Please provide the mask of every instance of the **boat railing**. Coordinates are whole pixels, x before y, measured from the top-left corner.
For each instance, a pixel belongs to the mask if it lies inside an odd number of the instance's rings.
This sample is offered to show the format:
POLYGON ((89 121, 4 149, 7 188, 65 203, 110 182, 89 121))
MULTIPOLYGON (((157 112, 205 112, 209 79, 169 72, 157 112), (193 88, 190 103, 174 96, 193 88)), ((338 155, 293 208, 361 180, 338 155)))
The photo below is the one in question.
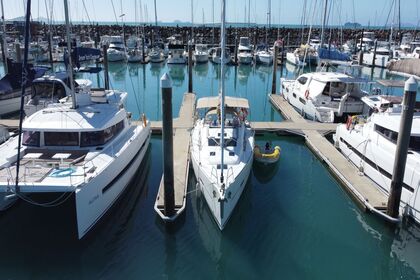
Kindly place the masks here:
POLYGON ((213 165, 211 172, 210 177, 214 177, 216 179, 216 183, 218 181, 217 168, 214 166, 213 165))
POLYGON ((228 169, 226 176, 226 183, 229 183, 229 179, 232 177, 234 179, 230 180, 233 182, 235 178, 234 175, 233 168, 231 165, 228 169))

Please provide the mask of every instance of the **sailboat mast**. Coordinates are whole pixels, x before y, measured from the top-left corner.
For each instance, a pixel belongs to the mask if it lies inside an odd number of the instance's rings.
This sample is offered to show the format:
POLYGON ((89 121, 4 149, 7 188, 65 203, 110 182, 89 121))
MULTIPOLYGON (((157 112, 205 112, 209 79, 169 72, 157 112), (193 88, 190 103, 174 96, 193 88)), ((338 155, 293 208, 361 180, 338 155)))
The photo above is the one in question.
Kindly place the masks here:
POLYGON ((225 83, 224 79, 225 69, 225 65, 224 61, 225 55, 225 6, 225 0, 222 0, 221 27, 221 77, 220 100, 220 111, 221 133, 220 139, 221 153, 221 172, 220 181, 223 185, 224 181, 224 177, 223 173, 224 169, 224 133, 225 121, 224 123, 225 117, 225 94, 224 89, 225 83))
POLYGON ((18 141, 17 161, 16 166, 15 193, 17 193, 20 191, 19 182, 20 156, 21 152, 22 130, 24 107, 24 101, 28 75, 27 70, 28 59, 29 45, 29 40, 30 18, 31 0, 27 0, 26 11, 25 24, 24 57, 22 69, 21 91, 20 110, 18 141))
POLYGON ((158 25, 157 20, 157 11, 156 0, 154 0, 154 4, 155 18, 155 26, 157 26, 158 25))
POLYGON ((74 85, 73 74, 73 68, 71 56, 71 51, 70 30, 69 18, 68 7, 68 1, 64 0, 65 19, 66 27, 66 36, 67 46, 68 58, 67 73, 69 74, 69 78, 71 89, 72 105, 73 110, 77 107, 76 100, 74 85))
POLYGON ((190 39, 191 41, 191 43, 194 37, 194 22, 193 3, 194 0, 191 0, 191 39, 190 39))
POLYGON ((3 39, 4 63, 5 73, 8 73, 8 67, 7 63, 8 53, 7 47, 6 32, 5 16, 4 11, 3 0, 1 0, 2 21, 3 33, 2 39, 3 39))
POLYGON ((324 32, 326 20, 327 12, 328 0, 324 0, 324 10, 322 24, 321 30, 321 34, 320 47, 322 48, 324 44, 324 32))

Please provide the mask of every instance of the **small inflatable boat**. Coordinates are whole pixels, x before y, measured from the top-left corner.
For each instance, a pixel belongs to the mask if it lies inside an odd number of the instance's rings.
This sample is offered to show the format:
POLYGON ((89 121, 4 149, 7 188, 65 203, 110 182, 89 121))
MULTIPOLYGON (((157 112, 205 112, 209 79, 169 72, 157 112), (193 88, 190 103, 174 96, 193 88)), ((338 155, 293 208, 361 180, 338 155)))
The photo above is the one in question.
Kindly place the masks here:
POLYGON ((260 147, 257 144, 254 149, 254 159, 259 162, 267 164, 270 164, 275 163, 279 160, 280 156, 281 150, 279 146, 275 146, 274 149, 270 149, 269 151, 264 151, 264 153, 262 152, 260 147))

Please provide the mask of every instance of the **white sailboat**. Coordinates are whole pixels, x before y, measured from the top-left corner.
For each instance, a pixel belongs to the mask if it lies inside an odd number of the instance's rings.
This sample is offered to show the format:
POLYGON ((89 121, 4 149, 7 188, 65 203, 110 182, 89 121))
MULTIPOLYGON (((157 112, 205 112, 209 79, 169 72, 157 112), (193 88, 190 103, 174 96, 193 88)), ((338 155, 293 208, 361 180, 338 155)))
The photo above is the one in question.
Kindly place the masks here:
MULTIPOLYGON (((204 110, 204 116, 196 121, 192 134, 192 140, 191 159, 199 187, 208 205, 219 228, 223 231, 243 191, 249 176, 253 161, 254 133, 246 118, 249 107, 248 100, 241 98, 225 97, 224 86, 224 78, 225 64, 221 63, 221 85, 219 97, 212 97, 202 98, 197 101, 197 111, 204 110)), ((225 0, 222 4, 221 54, 223 58, 225 47, 225 0)))
MULTIPOLYGON (((16 198, 40 206, 50 207, 59 205, 74 195, 75 211, 76 209, 78 238, 82 238, 110 208, 127 187, 140 165, 149 145, 151 131, 149 122, 144 119, 143 124, 138 126, 132 124, 130 114, 123 108, 128 93, 115 90, 91 90, 78 94, 76 98, 72 74, 72 64, 70 59, 68 67, 72 95, 64 102, 53 104, 31 115, 22 123, 22 142, 20 147, 18 137, 11 138, 0 146, 0 153, 4 156, 0 157, 0 210, 6 210, 16 198), (45 203, 35 201, 34 194, 41 194, 54 197, 52 201, 45 203)), ((67 1, 65 0, 65 9, 67 32, 69 34, 67 1)), ((71 43, 68 39, 68 50, 71 43)))

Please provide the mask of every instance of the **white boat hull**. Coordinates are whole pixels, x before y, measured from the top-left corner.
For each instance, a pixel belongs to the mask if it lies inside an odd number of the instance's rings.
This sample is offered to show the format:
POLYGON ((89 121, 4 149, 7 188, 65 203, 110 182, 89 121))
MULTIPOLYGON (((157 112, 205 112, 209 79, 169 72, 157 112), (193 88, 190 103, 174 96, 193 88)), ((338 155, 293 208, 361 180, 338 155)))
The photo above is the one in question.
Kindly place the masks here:
POLYGON ((253 56, 251 55, 244 55, 238 54, 238 60, 239 64, 251 64, 253 61, 253 56))
MULTIPOLYGON (((389 55, 384 55, 376 54, 375 61, 375 67, 387 68, 386 67, 389 61, 389 55)), ((373 66, 373 53, 364 53, 363 56, 363 64, 369 66, 373 66)))
POLYGON ((107 53, 108 61, 111 62, 115 62, 122 61, 126 60, 127 56, 126 56, 125 52, 115 51, 111 52, 109 52, 107 53))
MULTIPOLYGON (((391 177, 383 174, 385 172, 392 175, 393 169, 393 164, 395 157, 395 150, 391 151, 368 141, 358 132, 347 130, 345 125, 338 125, 335 137, 335 142, 338 146, 341 152, 357 167, 375 183, 381 192, 389 193, 391 182, 391 177)), ((404 177, 404 184, 411 187, 414 192, 407 189, 407 187, 403 187, 401 197, 400 213, 404 213, 409 215, 418 223, 420 223, 420 197, 416 194, 420 185, 420 177, 413 164, 407 164, 404 177), (408 206, 409 210, 403 209, 408 206)))
POLYGON ((208 62, 208 54, 204 53, 202 54, 194 54, 193 57, 193 61, 197 63, 203 63, 208 62))
POLYGON ((215 221, 222 231, 230 218, 243 191, 245 187, 250 174, 251 169, 252 165, 252 157, 239 174, 234 181, 226 187, 226 191, 231 193, 230 199, 220 200, 220 198, 217 194, 219 193, 219 187, 214 186, 211 180, 207 177, 205 173, 201 172, 201 168, 197 159, 193 156, 191 156, 193 167, 201 192, 204 196, 208 206, 213 214, 215 221))
POLYGON ((76 208, 78 231, 79 238, 82 238, 96 223, 106 212, 113 204, 123 192, 133 177, 141 163, 148 148, 150 139, 150 124, 145 130, 140 133, 137 138, 131 142, 124 154, 115 158, 115 162, 102 171, 103 174, 108 173, 108 176, 97 176, 89 182, 89 184, 76 190, 76 208))

